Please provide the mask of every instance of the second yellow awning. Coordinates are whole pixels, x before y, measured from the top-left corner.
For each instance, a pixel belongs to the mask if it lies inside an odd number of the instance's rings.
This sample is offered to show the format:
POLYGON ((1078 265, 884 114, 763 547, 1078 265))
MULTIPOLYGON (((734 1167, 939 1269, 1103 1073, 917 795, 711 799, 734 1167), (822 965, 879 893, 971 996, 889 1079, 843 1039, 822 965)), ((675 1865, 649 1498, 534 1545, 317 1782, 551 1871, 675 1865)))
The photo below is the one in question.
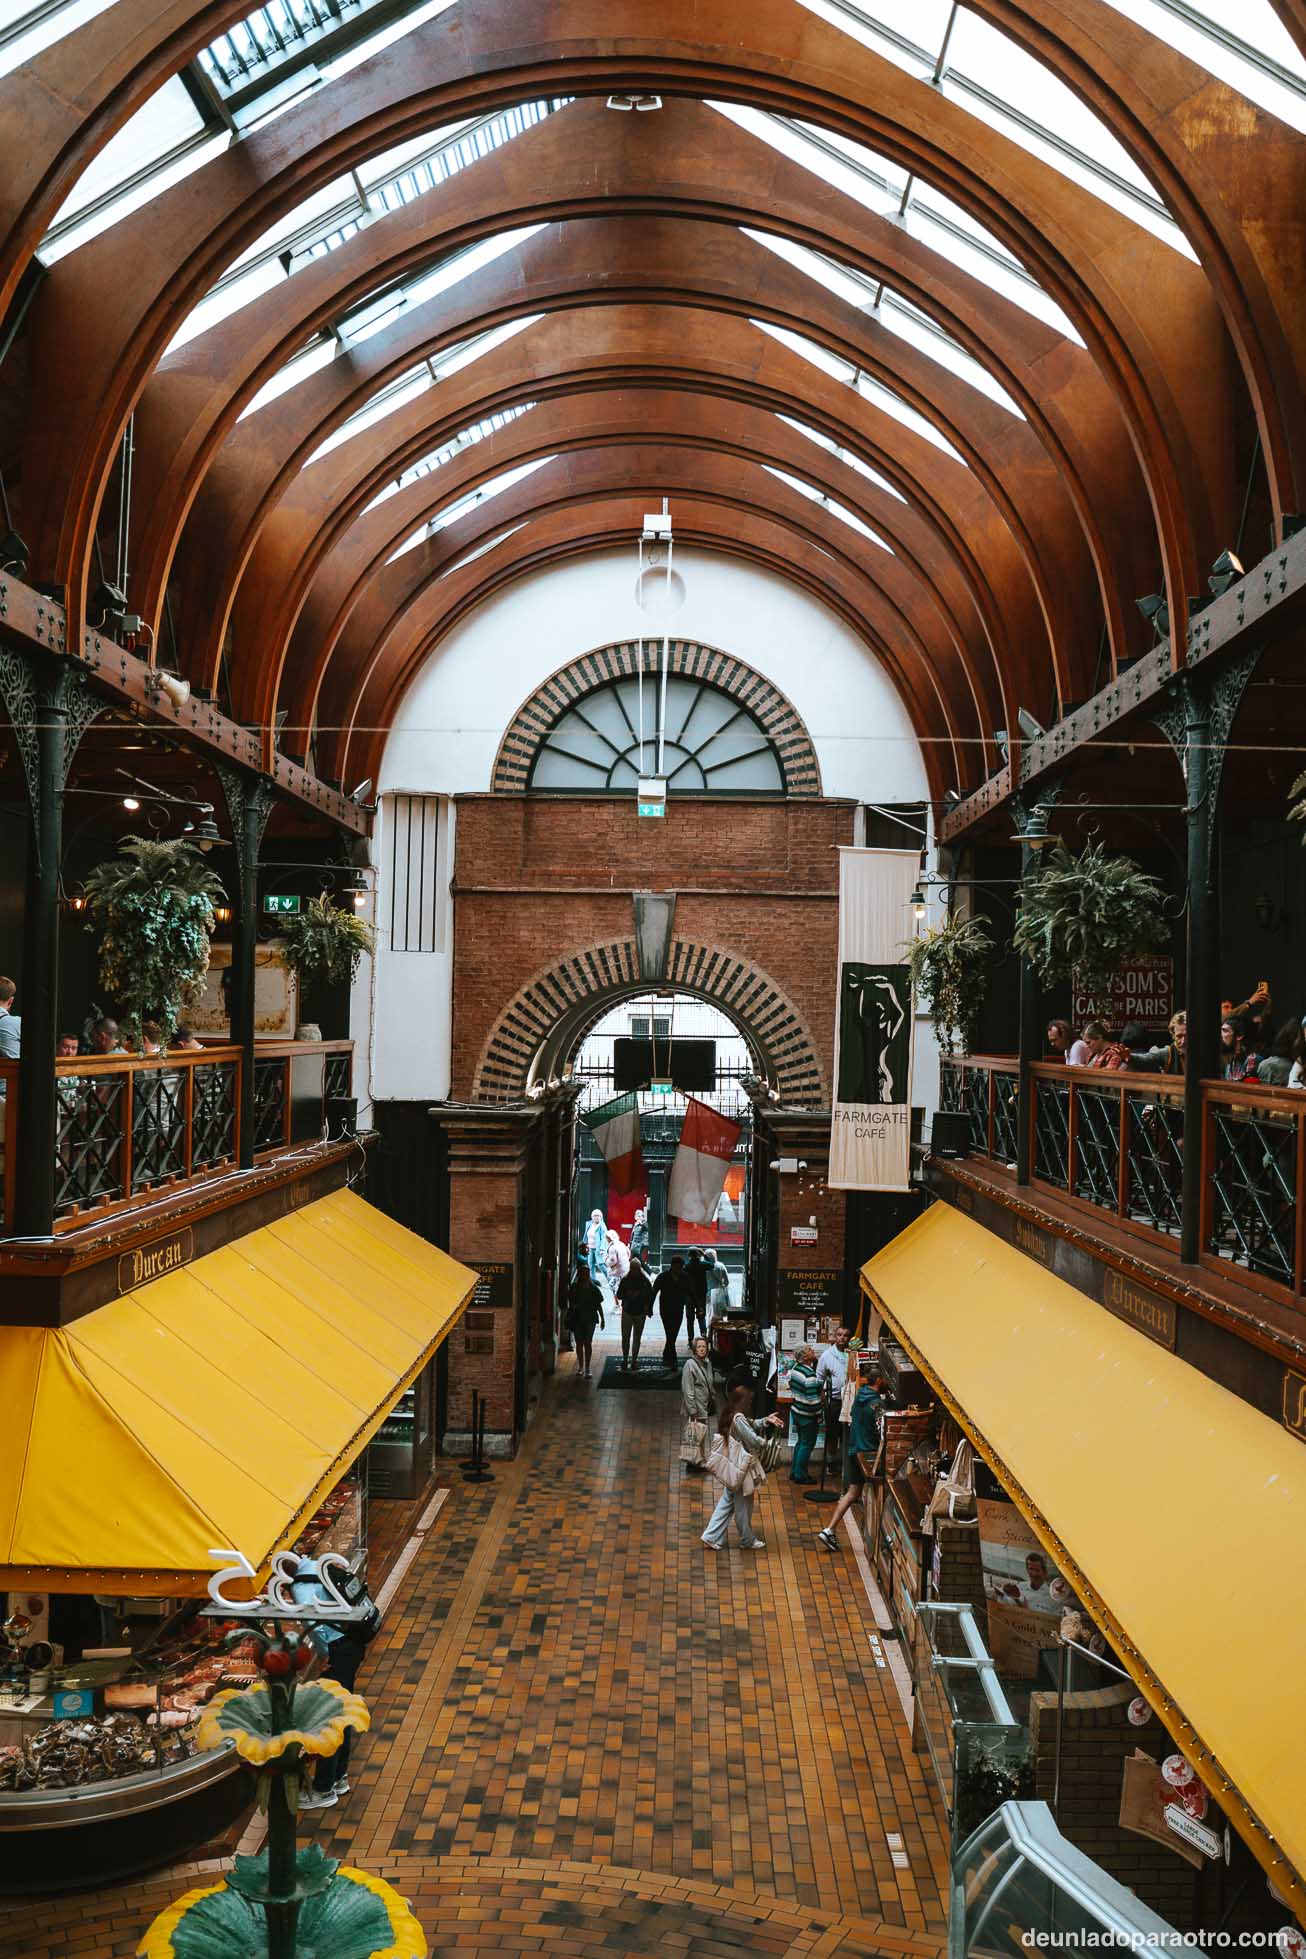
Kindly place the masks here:
POLYGON ((0 1397, 8 1432, 0 1460, 0 1587, 164 1595, 202 1591, 212 1570, 211 1547, 235 1547, 259 1568, 296 1534, 456 1323, 478 1275, 345 1190, 321 1199, 60 1328, 0 1327, 0 1397))
POLYGON ((1242 1811, 1249 1844, 1299 1912, 1306 1903, 1306 1673, 1299 1661, 1306 1619, 1306 1447, 1280 1426, 944 1202, 938 1202, 863 1268, 862 1283, 890 1327, 967 1428, 1088 1608, 1108 1629, 1125 1664, 1222 1804, 1242 1811))

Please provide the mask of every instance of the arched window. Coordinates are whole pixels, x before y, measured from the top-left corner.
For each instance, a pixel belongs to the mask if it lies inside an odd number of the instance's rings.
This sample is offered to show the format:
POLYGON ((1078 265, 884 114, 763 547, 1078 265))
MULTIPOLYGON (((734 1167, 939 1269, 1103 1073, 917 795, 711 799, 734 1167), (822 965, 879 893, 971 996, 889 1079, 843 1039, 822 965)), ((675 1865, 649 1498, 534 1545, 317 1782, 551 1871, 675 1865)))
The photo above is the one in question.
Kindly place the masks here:
POLYGON ((658 677, 646 674, 642 689, 634 676, 606 682, 568 707, 540 740, 528 781, 530 790, 590 794, 633 794, 639 775, 665 775, 668 794, 783 796, 787 785, 777 747, 751 712, 723 690, 691 676, 673 675, 667 677, 664 714, 658 677))

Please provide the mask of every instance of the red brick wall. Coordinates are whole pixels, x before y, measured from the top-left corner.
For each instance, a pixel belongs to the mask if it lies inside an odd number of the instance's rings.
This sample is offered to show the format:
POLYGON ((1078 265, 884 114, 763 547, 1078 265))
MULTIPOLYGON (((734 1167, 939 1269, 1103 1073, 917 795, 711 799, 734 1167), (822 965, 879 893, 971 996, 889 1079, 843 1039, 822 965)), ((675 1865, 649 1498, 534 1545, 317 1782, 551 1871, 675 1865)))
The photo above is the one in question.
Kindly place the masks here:
POLYGON ((852 841, 853 805, 833 802, 671 802, 662 821, 637 818, 632 801, 477 796, 458 799, 455 856, 453 1097, 471 1099, 478 1061, 495 1022, 521 988, 547 967, 585 948, 632 937, 634 890, 676 890, 675 937, 730 953, 762 970, 786 996, 811 1029, 827 1081, 832 1057, 837 908, 837 844, 852 841))

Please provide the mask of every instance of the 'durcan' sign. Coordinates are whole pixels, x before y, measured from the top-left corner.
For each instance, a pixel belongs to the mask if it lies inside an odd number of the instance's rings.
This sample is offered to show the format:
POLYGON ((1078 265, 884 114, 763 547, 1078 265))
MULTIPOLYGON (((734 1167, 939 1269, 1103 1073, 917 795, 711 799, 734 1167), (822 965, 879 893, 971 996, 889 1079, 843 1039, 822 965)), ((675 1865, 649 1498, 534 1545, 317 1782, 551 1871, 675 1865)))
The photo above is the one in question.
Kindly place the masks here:
POLYGON ((120 1294, 134 1290, 189 1263, 194 1256, 193 1233, 189 1226, 177 1232, 121 1255, 118 1261, 118 1289, 120 1294))

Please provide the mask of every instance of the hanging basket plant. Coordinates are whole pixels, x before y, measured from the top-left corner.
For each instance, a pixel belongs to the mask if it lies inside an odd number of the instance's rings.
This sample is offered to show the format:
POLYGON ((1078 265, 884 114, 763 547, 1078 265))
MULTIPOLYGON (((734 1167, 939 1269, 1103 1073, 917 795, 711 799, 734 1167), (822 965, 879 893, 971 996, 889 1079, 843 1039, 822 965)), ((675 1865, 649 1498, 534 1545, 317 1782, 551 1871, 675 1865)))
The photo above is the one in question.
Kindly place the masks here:
POLYGON ((208 967, 215 904, 225 898, 224 887, 201 853, 185 840, 155 840, 131 836, 122 842, 119 856, 94 868, 84 882, 87 911, 103 934, 98 965, 101 984, 120 1007, 122 1023, 138 1047, 142 1046, 142 1024, 147 1020, 158 1021, 166 1048, 183 1010, 197 998, 208 967))
POLYGON ((943 926, 927 929, 905 946, 913 989, 928 1011, 940 1047, 945 1054, 952 1055, 959 1040, 966 1049, 987 987, 989 959, 994 945, 985 928, 989 919, 979 913, 971 917, 952 917, 943 926))
POLYGON ((1169 935, 1164 913, 1165 895, 1159 881, 1129 857, 1109 855, 1100 845, 1091 844, 1077 857, 1058 840, 1035 871, 1024 880, 1014 934, 1015 949, 1030 960, 1044 985, 1075 979, 1085 993, 1104 994, 1121 968, 1131 959, 1162 946, 1169 935))
POLYGON ((375 935, 372 927, 350 910, 340 909, 324 895, 309 900, 298 914, 284 917, 274 950, 303 986, 317 980, 347 984, 352 982, 362 956, 374 952, 375 935))

